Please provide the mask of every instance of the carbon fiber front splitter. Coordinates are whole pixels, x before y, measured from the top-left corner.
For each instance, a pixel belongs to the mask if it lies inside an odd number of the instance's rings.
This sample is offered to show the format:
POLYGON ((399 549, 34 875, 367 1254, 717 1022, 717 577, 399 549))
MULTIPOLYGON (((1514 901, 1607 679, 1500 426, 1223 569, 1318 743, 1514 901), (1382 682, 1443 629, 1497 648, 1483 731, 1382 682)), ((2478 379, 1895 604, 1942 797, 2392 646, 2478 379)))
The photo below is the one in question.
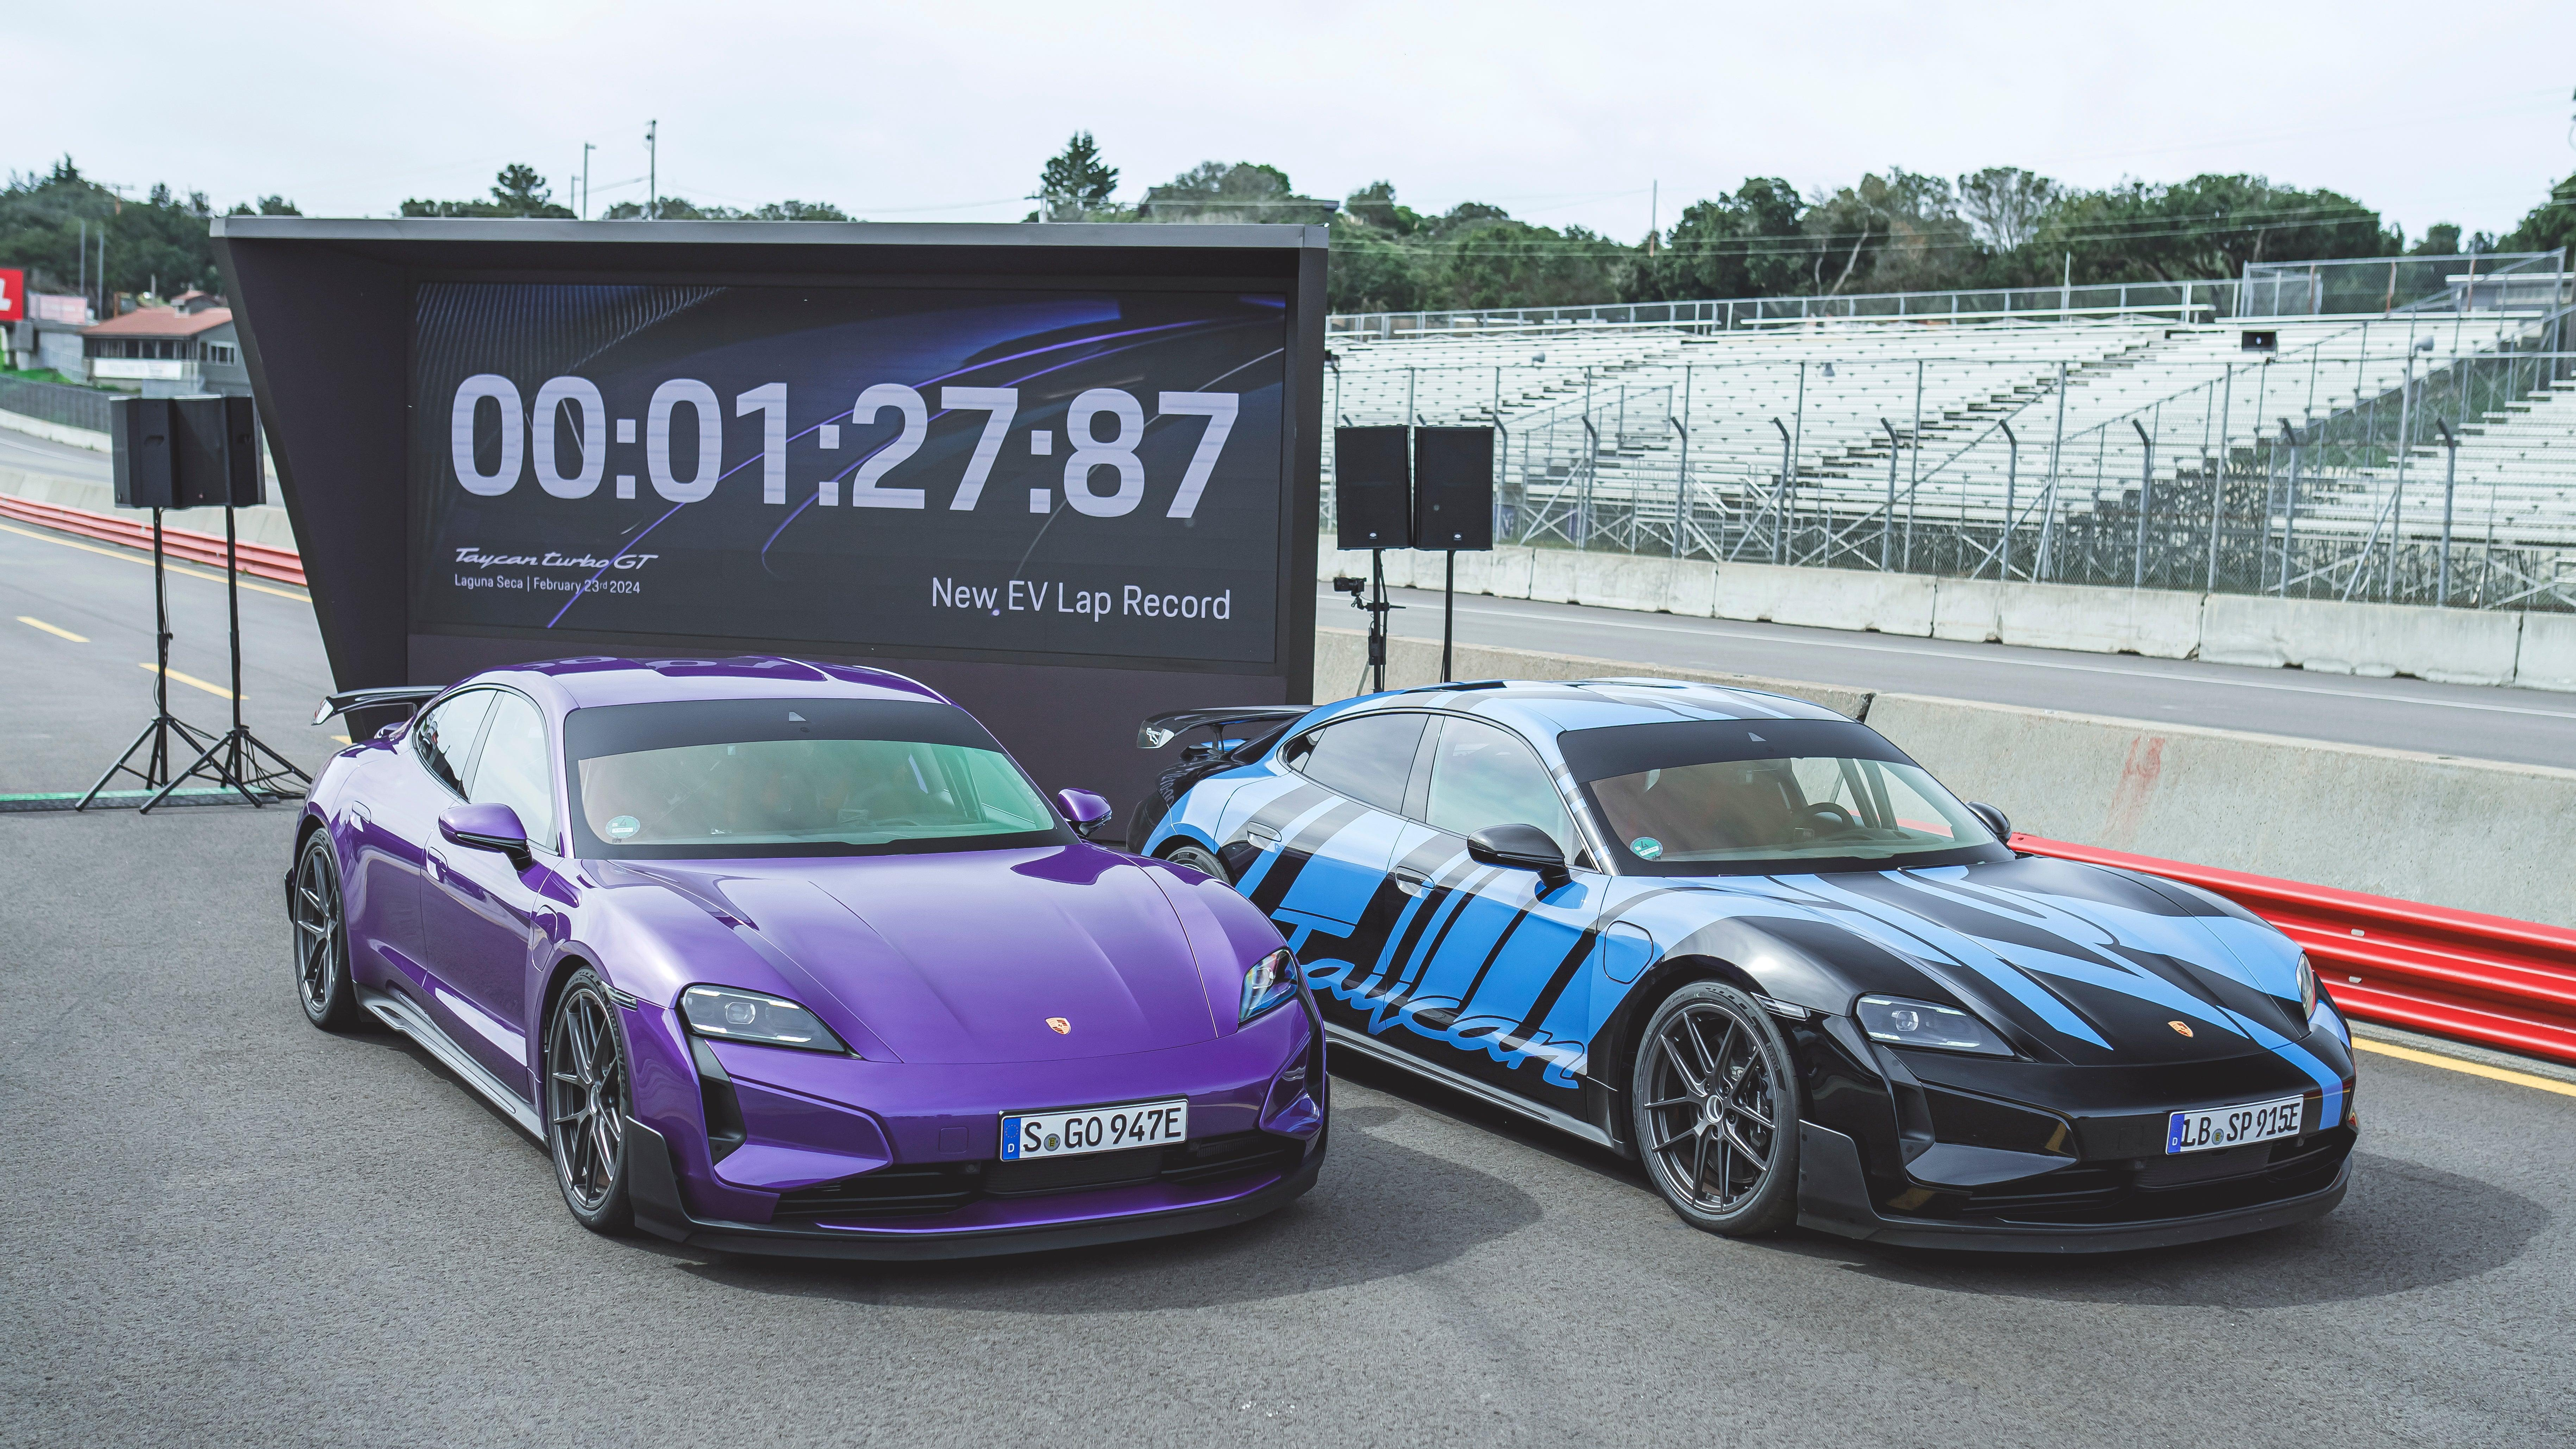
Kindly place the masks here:
POLYGON ((627 1124, 628 1187, 637 1228, 680 1244, 736 1254, 792 1257, 879 1260, 937 1260, 1014 1254, 1145 1239, 1202 1231, 1255 1219, 1283 1206, 1313 1187, 1326 1152, 1320 1139, 1295 1168, 1271 1185, 1237 1198, 1169 1211, 1127 1214, 1035 1227, 946 1232, 879 1232, 801 1228, 696 1219, 682 1202, 667 1142, 659 1133, 629 1117, 627 1124))
POLYGON ((1800 1129, 1798 1224, 1835 1235, 1887 1245, 1973 1251, 2048 1254, 2102 1253, 2151 1249, 2241 1235, 2311 1220, 2331 1212, 2341 1201, 2349 1184, 2350 1159, 2341 1164, 2330 1187, 2303 1195, 2216 1213, 2144 1222, 2056 1226, 2020 1223, 1987 1223, 1892 1217, 1882 1214, 1870 1199, 1855 1141, 1842 1133, 1802 1121, 1800 1129))

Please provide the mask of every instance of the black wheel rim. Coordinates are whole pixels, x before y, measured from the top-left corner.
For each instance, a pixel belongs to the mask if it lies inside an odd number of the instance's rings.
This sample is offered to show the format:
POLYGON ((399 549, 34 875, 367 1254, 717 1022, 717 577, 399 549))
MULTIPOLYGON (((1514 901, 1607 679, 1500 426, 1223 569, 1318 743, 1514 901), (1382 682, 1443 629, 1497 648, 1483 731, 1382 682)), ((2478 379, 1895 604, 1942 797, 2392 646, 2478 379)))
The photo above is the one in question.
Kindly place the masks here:
POLYGON ((341 903, 338 884, 321 848, 307 850, 298 869, 290 915, 295 931, 296 961, 301 998, 308 1012, 319 1016, 330 1007, 329 996, 341 963, 341 903))
POLYGON ((1740 1208, 1762 1188, 1777 1158, 1778 1134, 1773 1075, 1756 1033, 1733 1013, 1713 1004, 1691 1003, 1669 1017, 1650 1042, 1644 1113, 1649 1161, 1669 1190, 1696 1210, 1720 1216, 1740 1208))
POLYGON ((622 1150, 624 1077, 619 1041, 605 996, 588 984, 569 992, 557 1013, 549 1039, 549 1139, 565 1195, 584 1213, 599 1211, 615 1189, 622 1150))

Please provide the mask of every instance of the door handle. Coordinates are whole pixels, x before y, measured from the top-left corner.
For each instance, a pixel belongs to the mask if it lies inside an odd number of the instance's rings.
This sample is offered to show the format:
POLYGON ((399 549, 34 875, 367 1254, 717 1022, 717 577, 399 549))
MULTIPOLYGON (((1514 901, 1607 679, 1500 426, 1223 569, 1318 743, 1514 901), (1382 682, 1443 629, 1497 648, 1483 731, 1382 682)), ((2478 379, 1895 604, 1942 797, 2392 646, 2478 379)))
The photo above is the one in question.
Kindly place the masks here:
POLYGON ((1277 846, 1280 842, 1280 837, 1276 829, 1257 823, 1246 825, 1245 837, 1257 845, 1266 847, 1277 846))
POLYGON ((1425 873, 1407 868, 1399 868, 1392 873, 1398 888, 1409 896, 1421 896, 1429 884, 1429 878, 1425 873))

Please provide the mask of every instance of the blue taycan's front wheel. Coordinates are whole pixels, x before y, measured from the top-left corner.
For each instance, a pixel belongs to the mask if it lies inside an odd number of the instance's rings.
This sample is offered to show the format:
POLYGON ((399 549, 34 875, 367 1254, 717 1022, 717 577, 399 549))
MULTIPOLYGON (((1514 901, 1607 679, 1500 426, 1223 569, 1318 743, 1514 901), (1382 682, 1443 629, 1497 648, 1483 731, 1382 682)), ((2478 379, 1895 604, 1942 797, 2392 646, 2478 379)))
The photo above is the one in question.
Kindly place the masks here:
POLYGON ((1728 1236, 1752 1236, 1785 1227, 1796 1215, 1797 1130, 1802 1103, 1787 1044, 1768 1013, 1743 992, 1716 981, 1685 984, 1657 1008, 1641 1036, 1633 1079, 1634 1133, 1650 1178, 1678 1214, 1698 1228, 1728 1236))
POLYGON ((594 1231, 613 1234, 625 1231, 633 1222, 625 1148, 629 1079, 616 1005, 602 979, 585 966, 568 981, 554 1006, 546 1037, 547 1139, 564 1200, 577 1221, 594 1231))
POLYGON ((1209 876, 1223 884, 1233 884, 1230 875, 1223 863, 1214 853, 1195 843, 1185 843, 1167 851, 1163 858, 1174 864, 1183 866, 1209 876))

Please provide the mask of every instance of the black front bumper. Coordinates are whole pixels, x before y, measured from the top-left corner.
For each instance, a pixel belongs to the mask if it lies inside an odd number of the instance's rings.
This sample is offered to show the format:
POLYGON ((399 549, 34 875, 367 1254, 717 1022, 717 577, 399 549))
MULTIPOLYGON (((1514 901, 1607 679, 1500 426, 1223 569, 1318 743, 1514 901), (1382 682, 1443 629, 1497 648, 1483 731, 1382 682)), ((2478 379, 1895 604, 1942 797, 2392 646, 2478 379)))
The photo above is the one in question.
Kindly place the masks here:
POLYGON ((2328 1187, 2304 1194, 2208 1214, 2126 1223, 2045 1224, 1916 1218, 1884 1215, 1872 1201, 1855 1140, 1841 1133, 1803 1121, 1800 1125, 1798 1221, 1803 1226, 1846 1237, 1896 1246, 1999 1252, 2062 1254, 2112 1252, 2159 1248, 2251 1233, 2315 1219, 2332 1211, 2341 1202, 2349 1184, 2350 1159, 2341 1163, 2328 1187))
POLYGON ((1004 1255, 1138 1240, 1207 1230, 1251 1220, 1280 1208, 1312 1188, 1326 1154, 1322 1139, 1283 1178, 1251 1194, 1218 1203, 1163 1212, 1132 1214, 1043 1227, 990 1229, 937 1233, 798 1228, 694 1218, 682 1201, 667 1142, 659 1133, 628 1117, 625 1142, 629 1192, 637 1228, 676 1243, 729 1253, 789 1257, 873 1260, 937 1260, 1004 1255))

